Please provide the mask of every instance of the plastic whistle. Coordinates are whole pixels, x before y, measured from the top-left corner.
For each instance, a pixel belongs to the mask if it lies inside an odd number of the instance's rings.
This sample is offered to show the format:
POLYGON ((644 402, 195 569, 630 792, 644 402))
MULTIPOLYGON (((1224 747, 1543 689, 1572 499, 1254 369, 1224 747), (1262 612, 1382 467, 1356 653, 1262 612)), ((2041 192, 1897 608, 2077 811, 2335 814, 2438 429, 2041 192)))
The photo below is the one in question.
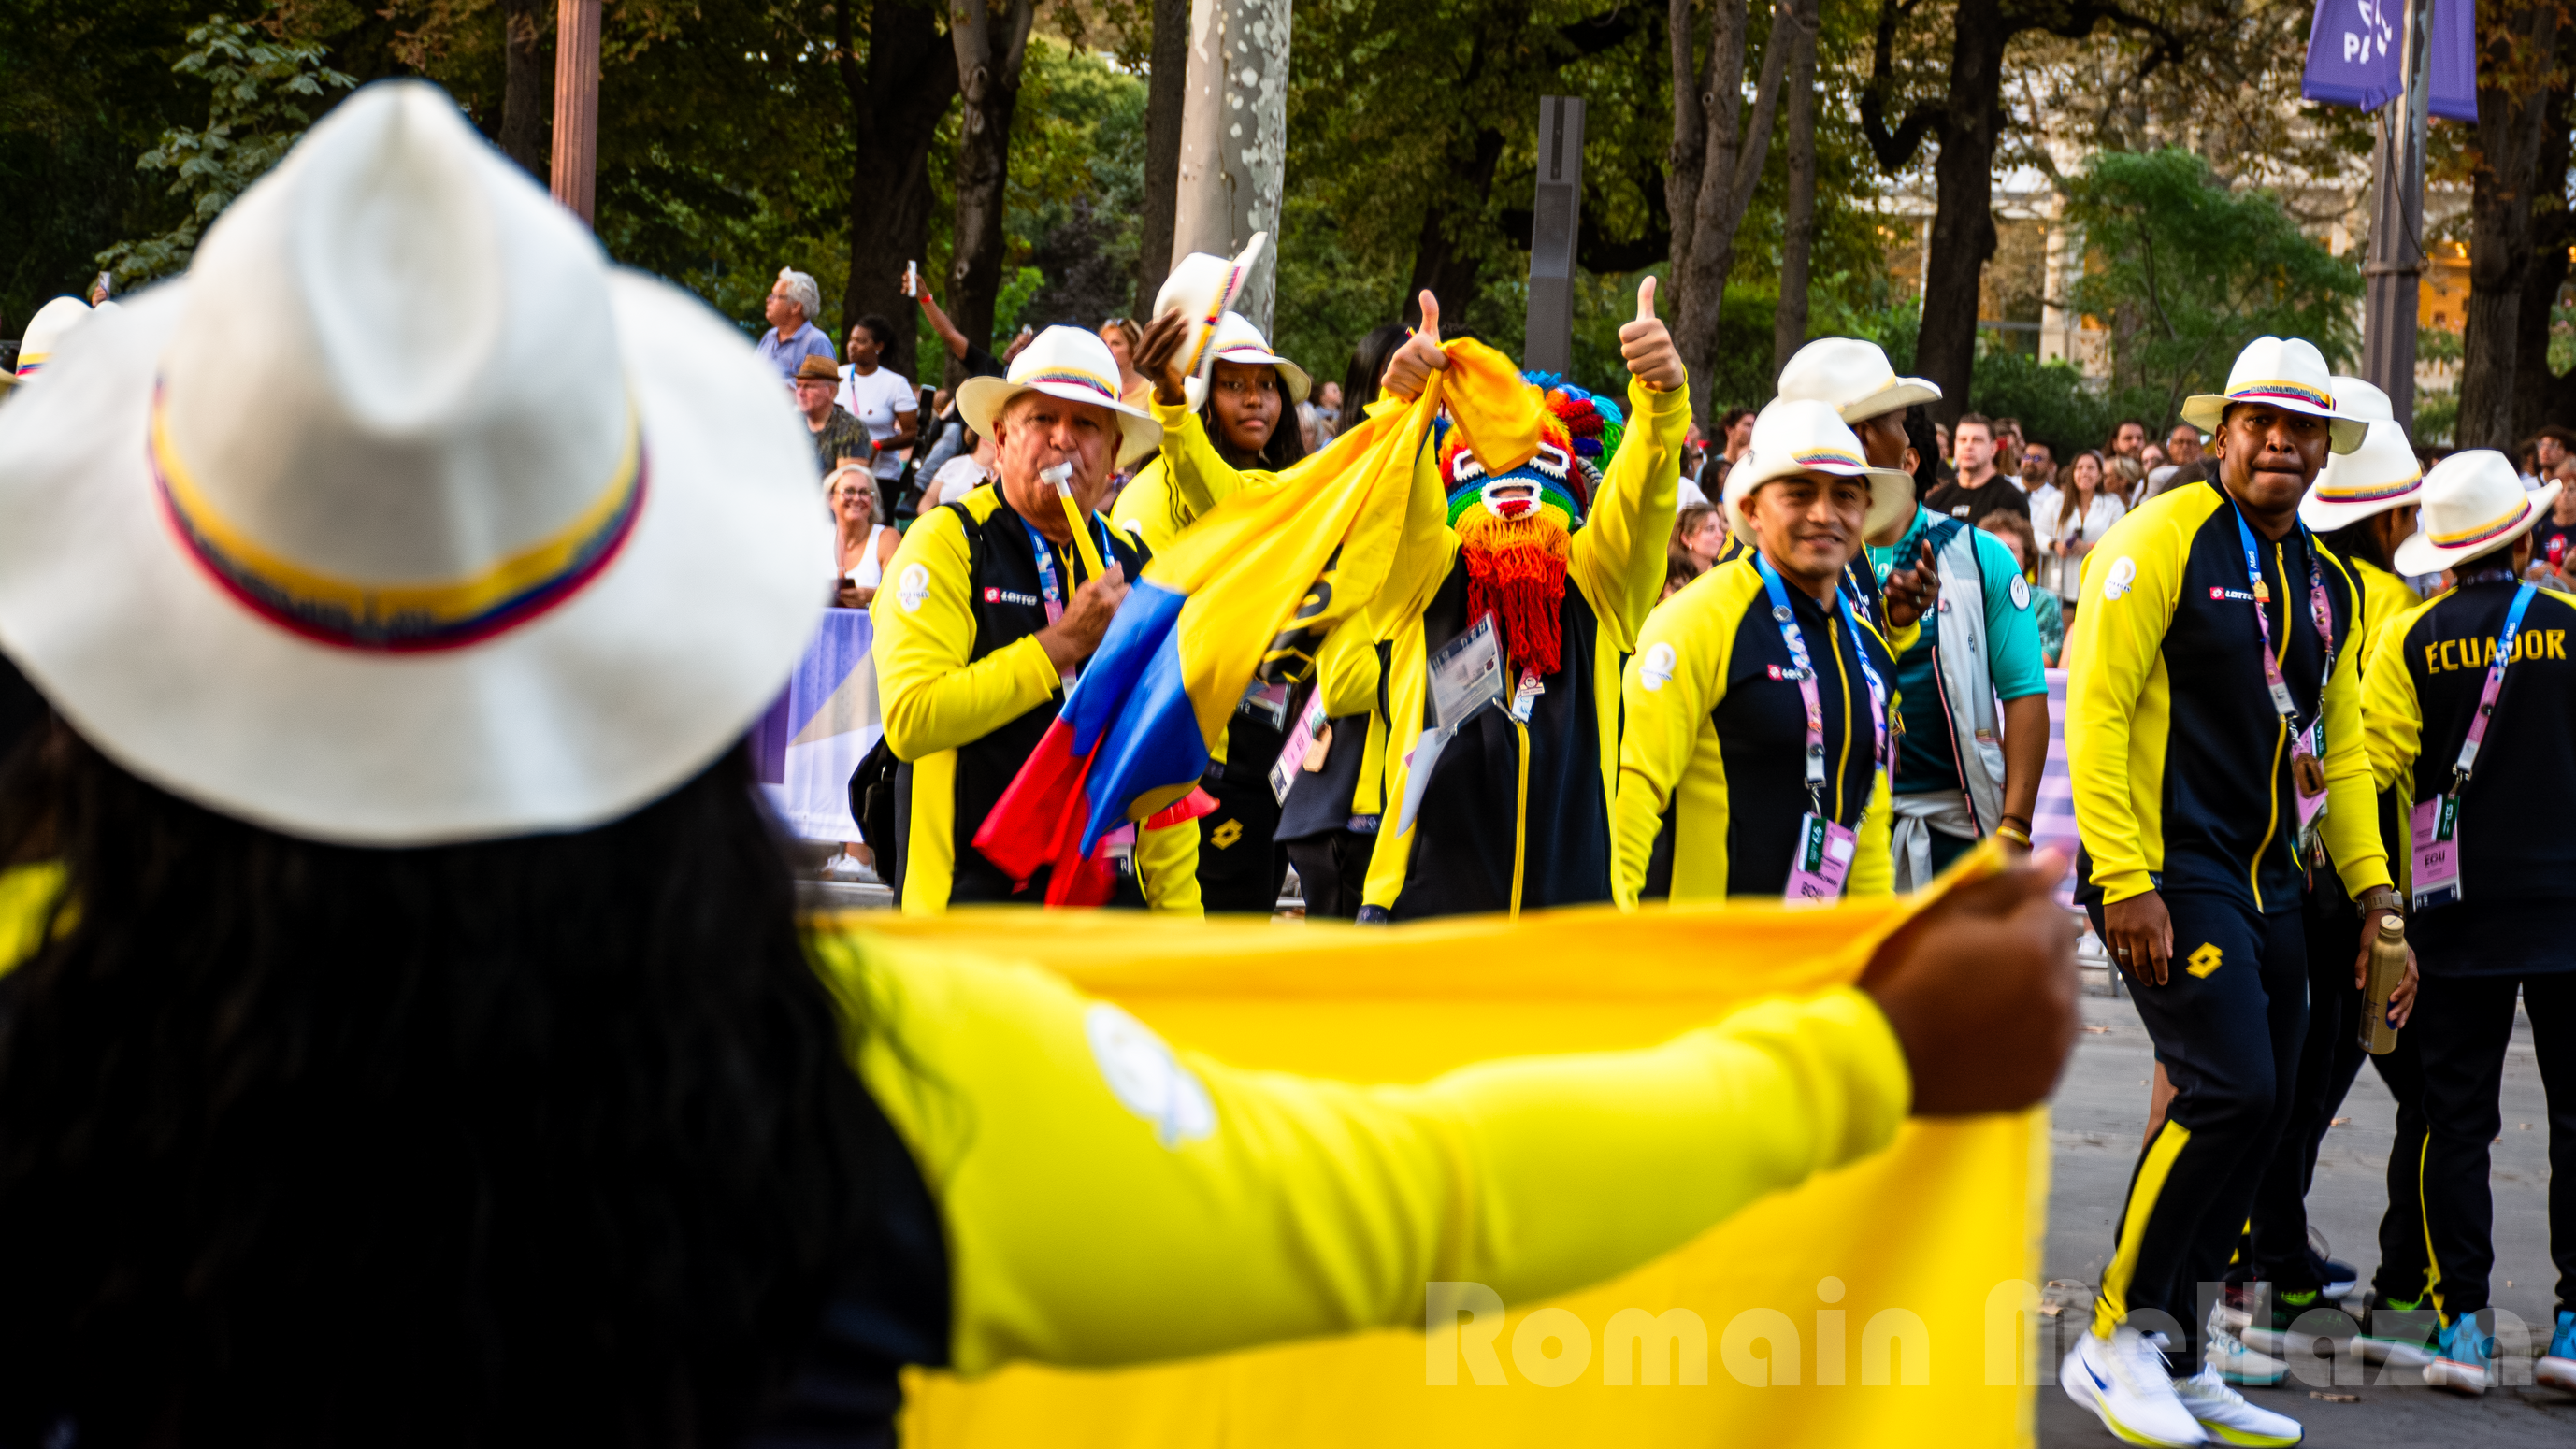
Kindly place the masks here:
POLYGON ((1060 463, 1040 471, 1041 479, 1051 484, 1057 493, 1089 578, 1104 577, 1104 563, 1086 525, 1086 521, 1071 489, 1072 469, 1070 463, 1060 463))

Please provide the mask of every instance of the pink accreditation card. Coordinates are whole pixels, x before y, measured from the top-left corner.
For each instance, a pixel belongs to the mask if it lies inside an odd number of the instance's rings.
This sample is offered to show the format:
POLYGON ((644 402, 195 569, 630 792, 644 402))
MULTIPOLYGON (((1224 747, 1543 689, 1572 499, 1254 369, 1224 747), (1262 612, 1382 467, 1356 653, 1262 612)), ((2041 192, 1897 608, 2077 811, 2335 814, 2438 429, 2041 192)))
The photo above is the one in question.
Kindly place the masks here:
POLYGON ((1810 812, 1802 816, 1784 895, 1791 902, 1832 903, 1840 899, 1856 849, 1855 831, 1810 812))
POLYGON ((2413 909, 2420 910, 2455 903, 2461 897, 2457 833, 2457 795, 2449 791, 2413 805, 2411 812, 2412 872, 2410 893, 2413 909))

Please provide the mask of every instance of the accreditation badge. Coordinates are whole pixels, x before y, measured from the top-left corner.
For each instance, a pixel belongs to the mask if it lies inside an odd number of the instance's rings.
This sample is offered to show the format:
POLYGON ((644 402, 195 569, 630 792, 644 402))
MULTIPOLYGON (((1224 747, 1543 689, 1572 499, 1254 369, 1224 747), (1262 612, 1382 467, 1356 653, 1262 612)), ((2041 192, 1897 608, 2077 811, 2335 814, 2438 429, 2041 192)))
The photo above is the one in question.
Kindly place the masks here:
POLYGON ((1811 812, 1801 816, 1784 898, 1790 902, 1832 903, 1840 899, 1856 850, 1856 833, 1851 829, 1811 812))
POLYGON ((2410 897, 2416 911, 2457 903, 2461 897, 2457 836, 2459 796, 2447 791, 2412 806, 2410 821, 2412 867, 2410 897))

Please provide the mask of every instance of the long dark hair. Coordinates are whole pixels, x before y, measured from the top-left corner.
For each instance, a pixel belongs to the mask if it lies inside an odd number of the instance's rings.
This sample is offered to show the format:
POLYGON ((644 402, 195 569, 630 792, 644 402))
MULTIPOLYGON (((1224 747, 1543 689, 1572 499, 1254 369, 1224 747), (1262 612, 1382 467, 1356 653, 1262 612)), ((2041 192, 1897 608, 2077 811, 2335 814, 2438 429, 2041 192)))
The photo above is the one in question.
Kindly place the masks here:
POLYGON ((846 1062, 843 1020, 800 945, 790 877, 740 749, 627 818, 579 832, 418 849, 364 849, 295 839, 202 808, 140 781, 58 724, 18 752, 0 796, 0 861, 60 858, 70 887, 50 941, 0 985, 0 1443, 83 1445, 730 1445, 786 1381, 848 1265, 875 1184, 860 1147, 884 1123, 846 1062))
MULTIPOLYGON (((1406 327, 1396 324, 1384 324, 1365 334, 1357 344, 1345 378, 1341 408, 1340 430, 1347 431, 1361 420, 1368 405, 1378 397, 1382 377, 1388 362, 1410 334, 1406 327)), ((1453 330, 1449 336, 1461 335, 1453 330)))
POLYGON ((1283 410, 1259 451, 1241 450, 1228 438, 1214 408, 1214 377, 1211 371, 1208 398, 1202 404, 1198 414, 1207 436, 1224 462, 1239 470, 1283 470, 1307 456, 1297 404, 1290 400, 1286 376, 1272 367, 1283 410))
POLYGON ((1916 402, 1908 406, 1903 421, 1903 429, 1908 443, 1917 452, 1917 462, 1913 477, 1917 503, 1921 503, 1938 483, 1942 463, 1937 433, 1924 405, 1916 402))
POLYGON ((2376 515, 2356 520, 2319 536, 2330 550, 2344 559, 2367 562, 2387 572, 2395 572, 2389 552, 2382 544, 2376 530, 2376 515))

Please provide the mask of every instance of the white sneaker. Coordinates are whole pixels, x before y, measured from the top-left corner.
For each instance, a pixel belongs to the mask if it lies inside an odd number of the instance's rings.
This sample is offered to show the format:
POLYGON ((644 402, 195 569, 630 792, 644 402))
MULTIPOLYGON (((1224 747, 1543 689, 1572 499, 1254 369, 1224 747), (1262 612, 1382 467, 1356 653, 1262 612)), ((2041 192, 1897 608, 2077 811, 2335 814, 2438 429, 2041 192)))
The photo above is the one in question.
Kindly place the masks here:
POLYGON ((2482 1395, 2491 1384, 2496 1342, 2482 1332, 2475 1316, 2471 1315, 2453 1321, 2441 1331, 2434 1359, 2421 1371, 2427 1385, 2473 1396, 2482 1395))
POLYGON ((2246 1343, 2235 1330, 2223 1327, 2214 1313, 2205 1337, 2204 1358, 2206 1367, 2215 1371, 2229 1383, 2262 1386, 2276 1385, 2286 1376, 2288 1366, 2284 1361, 2257 1350, 2246 1343))
POLYGON ((2081 1333, 2061 1364, 2060 1384, 2071 1400, 2096 1414, 2111 1433, 2127 1443, 2179 1449, 2208 1442, 2200 1422, 2179 1398, 2162 1354, 2144 1341, 2135 1329, 2122 1324, 2106 1339, 2089 1332, 2081 1333))
POLYGON ((2401 1369, 2421 1369, 2433 1361, 2433 1354, 2421 1343, 2401 1338, 2372 1336, 2365 1334, 2352 1339, 2353 1352, 2365 1362, 2401 1369))
POLYGON ((2540 1357, 2535 1363, 2534 1380, 2538 1384, 2576 1394, 2576 1359, 2551 1355, 2540 1357))
POLYGON ((2227 1384, 2213 1364, 2190 1379, 2176 1380, 2172 1385, 2178 1400, 2214 1442, 2246 1446, 2289 1446, 2299 1444, 2305 1435, 2302 1424, 2287 1416, 2253 1405, 2227 1384))

